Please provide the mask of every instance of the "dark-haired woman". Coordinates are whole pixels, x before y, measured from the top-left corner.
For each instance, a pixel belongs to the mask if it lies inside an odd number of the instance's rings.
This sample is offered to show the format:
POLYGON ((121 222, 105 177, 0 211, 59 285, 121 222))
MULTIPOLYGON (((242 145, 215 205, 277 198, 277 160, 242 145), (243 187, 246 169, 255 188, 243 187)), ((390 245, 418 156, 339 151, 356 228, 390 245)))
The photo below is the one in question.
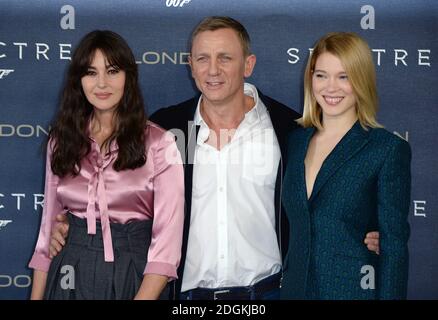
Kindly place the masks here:
POLYGON ((156 299, 164 295, 167 282, 177 277, 176 272, 180 259, 183 219, 183 172, 180 155, 172 135, 147 120, 138 83, 138 72, 133 54, 126 42, 116 33, 109 31, 93 31, 83 38, 74 52, 68 73, 57 118, 50 132, 47 153, 45 192, 45 200, 39 236, 35 251, 29 265, 34 271, 31 299, 156 299), (55 222, 53 216, 62 211, 67 213, 70 225, 65 249, 52 260, 49 255, 50 233, 55 222))

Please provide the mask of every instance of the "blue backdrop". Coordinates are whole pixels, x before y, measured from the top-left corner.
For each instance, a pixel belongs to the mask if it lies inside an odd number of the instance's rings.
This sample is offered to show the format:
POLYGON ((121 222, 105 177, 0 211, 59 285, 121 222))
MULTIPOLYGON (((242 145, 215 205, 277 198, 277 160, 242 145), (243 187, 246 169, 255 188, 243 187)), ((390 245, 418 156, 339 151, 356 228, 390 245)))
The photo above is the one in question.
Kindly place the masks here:
POLYGON ((252 38, 252 48, 258 59, 254 74, 249 80, 260 88, 263 92, 302 113, 302 76, 310 47, 321 36, 330 31, 352 31, 364 36, 373 50, 377 69, 380 104, 379 121, 410 142, 413 152, 412 168, 413 178, 411 206, 409 219, 411 225, 409 299, 438 299, 438 176, 437 147, 438 123, 436 114, 438 97, 437 85, 438 19, 438 2, 434 0, 362 0, 310 0, 306 1, 288 0, 208 0, 73 0, 69 1, 47 0, 0 0, 0 292, 0 299, 23 299, 29 297, 31 271, 26 267, 34 248, 40 221, 44 175, 43 144, 47 137, 48 126, 55 113, 67 65, 73 49, 83 35, 94 29, 110 29, 119 33, 127 40, 134 52, 139 65, 142 87, 149 114, 161 107, 179 102, 193 96, 195 90, 187 64, 188 40, 191 30, 206 15, 229 15, 241 21, 247 28, 252 38))

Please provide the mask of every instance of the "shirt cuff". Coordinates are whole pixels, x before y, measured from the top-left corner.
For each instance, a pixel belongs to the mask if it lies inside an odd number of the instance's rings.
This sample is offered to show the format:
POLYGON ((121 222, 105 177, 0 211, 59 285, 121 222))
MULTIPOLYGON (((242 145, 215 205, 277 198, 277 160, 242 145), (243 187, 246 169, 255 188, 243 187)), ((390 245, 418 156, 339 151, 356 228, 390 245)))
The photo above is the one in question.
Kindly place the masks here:
POLYGON ((29 263, 28 267, 34 269, 48 273, 50 266, 52 260, 51 259, 46 257, 45 255, 37 253, 34 253, 30 262, 29 263))
POLYGON ((171 281, 177 279, 177 268, 173 265, 168 263, 158 262, 147 262, 144 272, 144 274, 156 274, 165 276, 169 277, 169 281, 171 281))

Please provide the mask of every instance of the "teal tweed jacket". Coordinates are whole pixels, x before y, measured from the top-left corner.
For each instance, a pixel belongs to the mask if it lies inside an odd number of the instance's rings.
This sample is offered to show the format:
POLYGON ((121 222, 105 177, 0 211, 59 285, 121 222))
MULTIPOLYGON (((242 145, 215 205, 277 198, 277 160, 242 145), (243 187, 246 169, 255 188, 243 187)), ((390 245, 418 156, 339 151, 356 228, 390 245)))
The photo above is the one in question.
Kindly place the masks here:
POLYGON ((282 202, 289 220, 290 230, 288 251, 284 263, 284 274, 281 291, 281 299, 405 299, 407 291, 408 265, 408 240, 410 231, 408 221, 411 181, 410 169, 411 153, 410 146, 406 141, 383 129, 372 129, 364 130, 358 120, 325 160, 317 176, 311 196, 307 199, 304 162, 310 140, 316 128, 299 128, 289 133, 287 164, 284 180, 282 202), (380 231, 380 256, 369 251, 363 241, 367 232, 374 230, 380 231))

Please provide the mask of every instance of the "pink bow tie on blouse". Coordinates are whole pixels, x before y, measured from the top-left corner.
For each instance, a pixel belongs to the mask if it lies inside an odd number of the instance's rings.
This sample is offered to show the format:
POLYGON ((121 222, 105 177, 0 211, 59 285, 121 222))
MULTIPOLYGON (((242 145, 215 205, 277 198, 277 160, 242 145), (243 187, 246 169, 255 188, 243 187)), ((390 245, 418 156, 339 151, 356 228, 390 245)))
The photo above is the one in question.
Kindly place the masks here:
POLYGON ((108 209, 108 202, 107 202, 105 185, 103 177, 103 171, 111 162, 117 154, 113 143, 110 148, 111 153, 103 157, 99 150, 98 144, 94 142, 91 146, 93 155, 90 159, 91 164, 94 168, 94 172, 90 178, 88 185, 88 202, 86 214, 88 234, 96 235, 96 198, 99 207, 104 249, 104 260, 107 262, 114 262, 114 256, 108 209))

